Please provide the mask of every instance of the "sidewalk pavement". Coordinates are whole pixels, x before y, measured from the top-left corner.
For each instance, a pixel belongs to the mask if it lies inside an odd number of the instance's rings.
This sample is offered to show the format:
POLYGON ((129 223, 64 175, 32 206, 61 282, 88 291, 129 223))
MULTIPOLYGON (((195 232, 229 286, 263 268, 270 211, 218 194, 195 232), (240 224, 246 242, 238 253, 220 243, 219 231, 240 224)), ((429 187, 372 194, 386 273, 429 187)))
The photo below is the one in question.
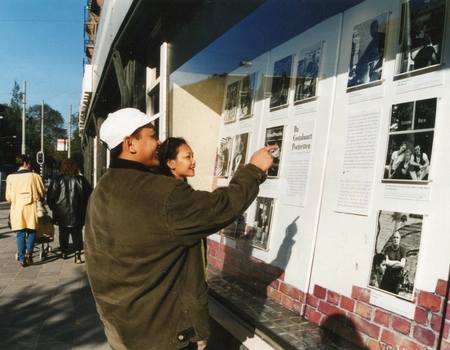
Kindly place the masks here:
MULTIPOLYGON (((17 350, 31 349, 36 350, 110 350, 104 331, 103 325, 99 318, 89 284, 84 264, 74 264, 73 251, 67 260, 63 260, 59 255, 58 229, 56 225, 55 241, 50 244, 53 249, 44 261, 39 260, 40 252, 35 249, 33 265, 22 268, 16 259, 17 247, 15 236, 7 224, 10 204, 4 201, 0 205, 0 349, 17 350)), ((209 265, 208 276, 210 288, 210 296, 226 308, 230 314, 246 325, 249 330, 267 341, 274 349, 329 350, 356 350, 358 347, 308 321, 277 303, 258 294, 232 277, 209 265)), ((218 327, 216 321, 211 321, 212 330, 209 350, 238 350, 220 337, 224 334, 218 327)), ((238 346, 240 350, 246 347, 238 346)))
POLYGON ((66 261, 59 257, 59 251, 58 234, 55 235, 55 241, 49 245, 55 250, 49 253, 46 260, 39 261, 39 251, 34 251, 34 264, 23 269, 16 260, 17 246, 15 236, 8 227, 7 222, 9 211, 9 203, 0 201, 0 349, 16 350, 33 349, 38 350, 42 349, 49 350, 83 349, 110 350, 104 334, 103 325, 99 318, 88 281, 84 264, 74 264, 73 252, 66 261))

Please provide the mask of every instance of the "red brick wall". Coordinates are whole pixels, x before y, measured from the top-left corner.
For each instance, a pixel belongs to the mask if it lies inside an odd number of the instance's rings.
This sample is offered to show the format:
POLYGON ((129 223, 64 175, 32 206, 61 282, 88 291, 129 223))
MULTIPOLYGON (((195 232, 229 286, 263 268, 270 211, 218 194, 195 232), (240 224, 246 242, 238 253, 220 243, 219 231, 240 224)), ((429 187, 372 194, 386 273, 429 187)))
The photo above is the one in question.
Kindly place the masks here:
POLYGON ((369 304, 371 289, 353 286, 351 298, 339 294, 322 286, 315 285, 312 294, 308 294, 284 282, 284 271, 276 267, 251 257, 251 248, 242 241, 238 241, 235 249, 218 242, 208 239, 208 257, 209 263, 229 274, 291 310, 304 316, 309 320, 338 334, 342 337, 355 343, 364 348, 371 349, 397 350, 437 349, 440 341, 440 350, 450 350, 450 305, 446 306, 447 281, 438 280, 435 293, 416 290, 415 301, 416 308, 413 320, 369 304))

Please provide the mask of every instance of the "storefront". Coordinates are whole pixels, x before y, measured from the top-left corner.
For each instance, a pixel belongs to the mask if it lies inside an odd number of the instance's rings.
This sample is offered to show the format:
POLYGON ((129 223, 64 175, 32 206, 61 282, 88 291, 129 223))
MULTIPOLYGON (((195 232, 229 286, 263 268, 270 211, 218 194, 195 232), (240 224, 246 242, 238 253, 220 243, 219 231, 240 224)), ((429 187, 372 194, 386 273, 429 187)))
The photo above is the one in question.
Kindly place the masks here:
POLYGON ((209 262, 305 317, 344 336, 357 331, 366 346, 385 346, 407 348, 449 348, 447 312, 450 239, 446 233, 450 227, 447 217, 450 167, 446 166, 445 137, 450 127, 446 112, 449 108, 449 73, 445 63, 449 55, 448 7, 445 0, 412 0, 408 2, 383 0, 351 1, 164 1, 130 1, 121 8, 105 0, 101 15, 98 37, 92 59, 91 94, 83 110, 83 141, 89 175, 94 183, 107 170, 108 154, 97 138, 99 127, 108 114, 122 107, 133 106, 151 115, 162 112, 157 124, 161 139, 171 136, 183 136, 195 152, 197 175, 189 181, 194 188, 208 190, 227 185, 234 173, 248 161, 252 153, 265 145, 277 144, 280 151, 273 154, 275 161, 256 201, 238 221, 209 238, 209 262))

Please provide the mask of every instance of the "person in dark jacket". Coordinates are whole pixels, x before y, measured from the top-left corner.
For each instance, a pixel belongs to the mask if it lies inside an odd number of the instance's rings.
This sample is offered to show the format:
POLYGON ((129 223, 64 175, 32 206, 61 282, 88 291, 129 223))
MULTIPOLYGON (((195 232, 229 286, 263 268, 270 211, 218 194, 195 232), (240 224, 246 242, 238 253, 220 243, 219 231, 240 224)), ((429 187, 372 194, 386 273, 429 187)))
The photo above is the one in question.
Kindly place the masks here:
POLYGON ((67 258, 69 235, 71 235, 75 251, 75 263, 81 263, 81 253, 83 241, 82 236, 82 230, 85 223, 86 211, 88 199, 92 191, 92 187, 84 176, 81 175, 78 167, 74 160, 70 158, 63 161, 60 173, 50 184, 47 195, 47 201, 49 206, 53 213, 53 222, 59 226, 59 240, 63 259, 67 258))
POLYGON ((250 162, 237 172, 226 187, 217 188, 212 192, 194 190, 188 183, 172 177, 154 174, 151 170, 159 165, 158 148, 162 144, 152 123, 160 114, 151 117, 133 108, 125 108, 109 114, 100 129, 100 138, 110 149, 111 162, 107 171, 99 180, 89 200, 86 220, 85 241, 86 269, 91 287, 110 347, 115 350, 164 350, 197 349, 197 342, 206 340, 209 336, 208 286, 204 277, 204 267, 201 255, 201 240, 227 226, 240 217, 257 196, 260 184, 266 180, 266 170, 272 165, 273 159, 270 150, 278 146, 269 146, 259 150, 251 158, 250 162))

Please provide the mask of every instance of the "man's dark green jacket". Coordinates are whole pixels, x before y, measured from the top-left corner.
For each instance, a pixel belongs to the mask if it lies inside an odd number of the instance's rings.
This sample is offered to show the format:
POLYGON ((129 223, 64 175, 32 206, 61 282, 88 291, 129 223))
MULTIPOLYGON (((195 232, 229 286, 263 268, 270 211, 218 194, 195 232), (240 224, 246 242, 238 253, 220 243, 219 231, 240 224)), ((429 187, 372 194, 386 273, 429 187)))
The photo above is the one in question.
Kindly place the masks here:
POLYGON ((189 338, 193 341, 205 340, 209 337, 208 310, 208 287, 205 281, 201 247, 201 239, 225 227, 237 219, 256 198, 260 184, 265 180, 265 173, 256 166, 249 164, 235 174, 227 187, 222 187, 211 192, 194 190, 190 185, 180 180, 147 172, 143 164, 120 160, 119 165, 108 169, 107 173, 101 177, 89 200, 85 232, 85 257, 88 276, 109 343, 114 350, 130 349, 179 349, 187 345, 189 338))

